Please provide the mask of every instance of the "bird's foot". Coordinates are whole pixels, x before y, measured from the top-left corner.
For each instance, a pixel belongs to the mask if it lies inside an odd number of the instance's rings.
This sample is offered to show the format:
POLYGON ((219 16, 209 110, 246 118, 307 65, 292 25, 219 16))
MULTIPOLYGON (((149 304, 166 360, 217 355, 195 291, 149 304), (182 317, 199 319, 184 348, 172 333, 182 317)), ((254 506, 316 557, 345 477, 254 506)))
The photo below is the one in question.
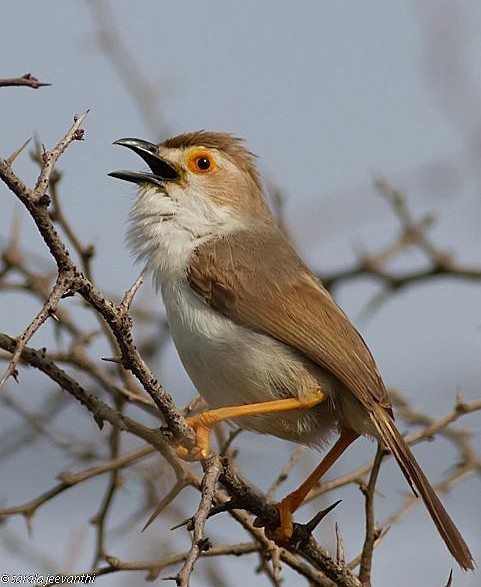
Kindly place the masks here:
POLYGON ((181 445, 176 448, 176 453, 178 457, 186 461, 200 461, 205 460, 211 455, 210 446, 210 437, 212 426, 208 418, 204 417, 209 413, 205 413, 198 416, 186 419, 186 423, 194 430, 196 436, 194 446, 188 447, 181 445))
POLYGON ((292 537, 293 531, 293 513, 297 507, 297 503, 294 502, 291 495, 287 495, 281 502, 274 504, 279 513, 279 524, 275 526, 267 524, 258 517, 254 522, 254 526, 259 527, 264 527, 266 536, 273 541, 279 546, 284 546, 288 545, 292 537))

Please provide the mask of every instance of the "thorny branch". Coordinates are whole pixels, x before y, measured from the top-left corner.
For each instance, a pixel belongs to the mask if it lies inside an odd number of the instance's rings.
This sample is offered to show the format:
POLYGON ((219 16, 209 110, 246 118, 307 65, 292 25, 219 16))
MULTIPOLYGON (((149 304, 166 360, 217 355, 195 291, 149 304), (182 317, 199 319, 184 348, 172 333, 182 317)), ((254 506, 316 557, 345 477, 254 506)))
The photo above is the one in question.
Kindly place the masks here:
POLYGON ((375 525, 374 512, 374 498, 377 479, 384 454, 384 448, 379 444, 369 478, 367 486, 361 487, 365 496, 365 509, 366 527, 365 538, 361 556, 360 565, 359 578, 363 587, 371 587, 371 572, 373 551, 375 541, 379 533, 375 525))
MULTIPOLYGON (((75 117, 74 123, 65 136, 53 150, 44 152, 41 159, 41 169, 34 190, 30 190, 14 173, 8 161, 0 159, 0 177, 28 210, 56 263, 58 271, 57 285, 46 297, 43 308, 18 339, 14 339, 2 334, 0 338, 0 346, 14 356, 5 374, 5 379, 14 372, 18 359, 41 370, 86 406, 100 427, 106 420, 113 426, 111 436, 112 460, 118 458, 118 435, 120 431, 128 431, 142 438, 161 452, 177 474, 198 486, 190 472, 186 472, 186 465, 176 461, 166 441, 189 437, 190 430, 186 427, 181 415, 141 357, 133 341, 131 332, 132 326, 129 310, 132 299, 140 284, 140 279, 126 294, 122 302, 117 306, 109 302, 72 260, 66 246, 55 229, 54 222, 48 210, 51 199, 47 193, 56 161, 72 142, 83 138, 82 123, 86 115, 75 117), (28 341, 50 314, 55 311, 60 300, 67 293, 71 295, 80 294, 93 310, 102 316, 114 336, 120 350, 122 365, 136 376, 165 418, 167 426, 163 431, 148 428, 122 413, 118 396, 114 397, 115 407, 111 407, 94 394, 89 392, 77 381, 48 358, 45 350, 37 351, 26 346, 28 341)), ((270 506, 235 474, 225 459, 221 470, 216 473, 233 498, 237 498, 244 508, 267 519, 275 520, 278 512, 270 506)), ((333 580, 342 578, 343 584, 351 585, 357 584, 350 572, 339 567, 310 537, 303 556, 333 580)), ((106 516, 116 490, 119 472, 115 468, 110 470, 111 481, 96 520, 99 530, 97 537, 96 562, 106 558, 104 526, 106 516)), ((40 505, 66 488, 61 485, 53 489, 50 493, 24 506, 5 510, 3 516, 22 512, 28 520, 40 505)), ((199 553, 200 537, 198 528, 195 544, 185 566, 187 578, 199 553)), ((203 486, 214 488, 212 484, 203 486)))
POLYGON ((23 349, 33 335, 48 318, 54 315, 58 304, 65 293, 69 290, 72 280, 70 274, 66 272, 59 276, 55 285, 48 297, 42 309, 18 338, 15 350, 12 355, 7 369, 0 380, 0 390, 7 379, 11 376, 17 377, 17 371, 16 367, 23 349))
POLYGON ((29 87, 35 89, 46 86, 50 86, 52 84, 42 82, 40 81, 30 73, 27 73, 20 77, 14 78, 0 78, 0 87, 7 87, 20 86, 29 87))
MULTIPOLYGON (((25 347, 22 352, 22 359, 28 364, 41 370, 85 405, 93 415, 97 422, 107 421, 118 429, 127 431, 141 438, 159 450, 180 476, 189 479, 189 483, 200 488, 200 481, 191 472, 185 463, 178 461, 158 430, 150 429, 112 409, 98 398, 85 390, 74 380, 45 356, 44 351, 38 351, 25 347)), ((221 480, 233 499, 237 500, 240 506, 272 523, 277 520, 277 510, 266 503, 263 497, 252 490, 232 469, 228 460, 224 458, 222 462, 221 480)), ((296 551, 312 565, 324 573, 333 580, 350 587, 359 585, 357 581, 349 572, 333 561, 326 551, 322 549, 308 533, 298 530, 297 541, 303 548, 296 551)), ((47 498, 43 496, 23 506, 0 510, 0 516, 23 514, 29 521, 37 507, 66 488, 57 486, 47 498)), ((12 352, 15 344, 13 338, 0 334, 0 347, 12 352)))
MULTIPOLYGON (((52 151, 45 151, 42 166, 34 191, 30 190, 14 173, 12 169, 5 160, 0 159, 0 177, 25 206, 36 224, 39 231, 56 262, 60 276, 71 274, 70 291, 79 293, 92 308, 105 319, 116 339, 122 354, 123 365, 135 375, 152 398, 159 409, 169 423, 169 432, 177 439, 189 436, 190 432, 175 407, 172 400, 161 387, 154 375, 143 360, 133 342, 131 331, 132 327, 131 320, 124 306, 115 307, 74 264, 64 244, 57 233, 48 212, 50 197, 46 194, 49 184, 49 177, 53 170, 53 166, 63 151, 74 141, 83 138, 81 126, 86 114, 74 118, 74 123, 65 136, 52 151)), ((37 330, 32 327, 31 335, 37 330)))
MULTIPOLYGON (((0 271, 0 291, 27 292, 41 303, 41 309, 18 337, 0 334, 0 360, 9 361, 3 380, 16 375, 19 365, 27 365, 40 371, 84 406, 101 428, 105 421, 111 425, 106 441, 109 449, 108 458, 102 450, 84 458, 97 461, 77 473, 60 473, 57 485, 25 503, 0 509, 1 519, 21 514, 30 525, 37 510, 71 488, 91 479, 106 475, 110 478, 94 521, 97 527, 94 560, 90 571, 100 575, 123 571, 145 570, 149 579, 156 578, 163 569, 183 563, 175 575, 178 585, 187 585, 198 557, 215 560, 217 556, 258 554, 261 562, 259 569, 273 585, 278 585, 282 577, 280 563, 291 567, 311 585, 360 587, 369 583, 373 549, 380 543, 389 525, 398 520, 416 501, 410 497, 378 530, 374 524, 373 498, 382 455, 379 450, 375 460, 342 477, 326 482, 312 493, 311 500, 344 485, 356 483, 364 488, 366 503, 366 534, 363 551, 346 565, 341 533, 337 528, 337 555, 333 557, 319 545, 305 526, 295 525, 295 539, 289 550, 276 548, 253 523, 248 512, 270 523, 276 523, 278 512, 269 502, 278 487, 295 467, 299 452, 291 459, 265 497, 241 477, 234 463, 226 457, 216 457, 207 463, 203 480, 190 465, 178 460, 171 445, 190 436, 181 413, 159 383, 136 346, 132 334, 132 302, 143 280, 141 275, 118 302, 109 301, 93 280, 91 265, 95 251, 89 246, 84 246, 63 211, 57 191, 58 175, 54 166, 69 144, 83 138, 83 115, 76 118, 71 128, 55 148, 40 155, 41 168, 34 190, 28 188, 12 170, 13 158, 0 161, 0 177, 27 209, 56 264, 57 275, 46 276, 29 267, 28 257, 20 251, 18 226, 2 252, 0 271), (141 467, 155 455, 161 455, 161 468, 166 466, 175 479, 166 494, 157 499, 158 505, 146 526, 160 513, 180 517, 176 498, 185 487, 190 486, 201 492, 200 505, 192 520, 192 547, 186 552, 148 561, 124 561, 110 555, 109 533, 111 508, 127 471, 144 479, 141 467), (217 507, 217 513, 225 510, 250 537, 251 542, 212 547, 204 535, 204 523, 217 507), (61 350, 34 349, 28 346, 30 339, 47 321, 67 340, 61 340, 61 350), (80 296, 95 316, 100 318, 101 331, 86 330, 68 306, 68 297, 80 296), (100 363, 91 357, 90 344, 103 333, 114 341, 114 363, 100 363), (125 431, 143 444, 129 452, 121 452, 125 431), (60 228, 80 260, 81 268, 75 263, 56 228, 60 228), (144 423, 146 418, 158 417, 160 412, 165 420, 165 427, 144 423), (143 389, 138 389, 134 381, 125 376, 130 370, 143 389), (359 580, 352 572, 360 564, 359 580)), ((353 269, 324 277, 325 282, 332 287, 343 281, 370 274, 383 282, 389 292, 440 275, 481 280, 481 270, 462 267, 431 243, 425 234, 431 219, 412 219, 401 195, 383 181, 377 185, 391 204, 401 223, 401 234, 385 250, 360 260, 353 269), (415 246, 424 252, 431 264, 427 270, 401 275, 392 274, 386 264, 408 246, 415 246)), ((430 439, 438 433, 446 436, 459 452, 461 465, 438 485, 446 491, 468 475, 481 475, 481 464, 466 432, 453 428, 452 423, 468 414, 481 411, 481 401, 463 402, 459 396, 452 412, 437 420, 417 412, 394 393, 394 398, 405 421, 420 428, 406 439, 410 444, 430 439)), ((37 419, 34 433, 48 438, 49 423, 37 419)), ((152 323, 149 313, 138 312, 138 322, 152 323)), ((29 413, 20 409, 16 412, 29 423, 29 413)), ((68 439, 61 444, 68 450, 68 439)))
POLYGON ((328 289, 333 289, 341 283, 365 277, 372 277, 381 283, 383 287, 381 294, 374 300, 374 304, 384 301, 391 295, 411 286, 436 278, 447 277, 470 281, 481 282, 481 269, 477 267, 472 267, 461 265, 449 254, 433 243, 427 236, 426 231, 433 223, 434 218, 430 215, 419 220, 413 218, 408 208, 403 194, 391 186, 385 179, 380 178, 375 181, 375 187, 380 194, 389 204, 401 224, 401 231, 397 238, 384 249, 373 255, 362 254, 352 267, 329 275, 321 275, 321 280, 328 289), (428 265, 425 269, 416 270, 403 273, 394 272, 389 267, 389 262, 398 254, 410 247, 415 247, 425 255, 428 265))
POLYGON ((193 528, 192 545, 188 555, 181 569, 175 578, 176 584, 180 587, 188 587, 191 575, 196 561, 201 553, 210 549, 211 545, 204 531, 205 524, 215 496, 215 488, 221 472, 221 462, 219 456, 213 456, 204 464, 204 476, 201 485, 201 500, 197 511, 193 517, 192 524, 193 528))

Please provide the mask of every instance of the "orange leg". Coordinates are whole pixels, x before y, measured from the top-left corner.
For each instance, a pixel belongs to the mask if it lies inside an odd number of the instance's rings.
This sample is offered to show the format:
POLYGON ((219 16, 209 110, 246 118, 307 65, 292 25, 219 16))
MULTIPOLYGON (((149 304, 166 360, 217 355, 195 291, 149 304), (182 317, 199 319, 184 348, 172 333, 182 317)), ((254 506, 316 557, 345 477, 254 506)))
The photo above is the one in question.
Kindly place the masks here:
POLYGON ((301 486, 284 498, 277 506, 280 518, 280 527, 269 531, 269 537, 281 544, 287 542, 292 535, 293 529, 292 515, 302 503, 309 493, 315 486, 321 478, 330 468, 350 445, 355 440, 358 438, 359 434, 351 429, 347 428, 343 428, 339 438, 317 467, 301 485, 301 486))
POLYGON ((328 397, 327 393, 318 388, 315 395, 311 399, 304 401, 294 398, 289 398, 245 405, 224 407, 207 411, 198 416, 186 419, 187 424, 195 430, 196 434, 195 446, 190 449, 180 445, 177 449, 177 455, 184 460, 203 460, 209 457, 210 451, 210 435, 213 426, 224 420, 244 416, 257 415, 274 412, 286 411, 294 409, 307 409, 325 401, 328 397))

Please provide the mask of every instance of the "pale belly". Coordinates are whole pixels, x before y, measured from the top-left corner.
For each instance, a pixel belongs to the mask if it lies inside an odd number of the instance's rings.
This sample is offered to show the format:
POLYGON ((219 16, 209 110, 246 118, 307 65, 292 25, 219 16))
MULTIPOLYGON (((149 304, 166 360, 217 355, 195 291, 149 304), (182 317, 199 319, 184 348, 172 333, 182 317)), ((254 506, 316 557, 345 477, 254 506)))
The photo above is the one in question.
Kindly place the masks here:
POLYGON ((294 410, 272 414, 239 418, 235 422, 244 428, 307 444, 321 444, 339 427, 332 409, 338 385, 334 379, 299 353, 278 341, 240 326, 213 310, 195 295, 187 285, 181 288, 162 288, 171 333, 180 358, 195 387, 212 408, 257 403, 289 397, 307 399, 321 387, 331 398, 314 408, 294 410))

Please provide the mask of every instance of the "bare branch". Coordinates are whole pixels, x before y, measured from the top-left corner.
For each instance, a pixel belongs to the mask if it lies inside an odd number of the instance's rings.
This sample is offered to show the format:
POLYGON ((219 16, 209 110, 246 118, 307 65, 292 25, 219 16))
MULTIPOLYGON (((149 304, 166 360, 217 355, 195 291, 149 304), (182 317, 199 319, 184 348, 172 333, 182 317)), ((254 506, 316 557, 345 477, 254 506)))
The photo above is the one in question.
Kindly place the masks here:
MULTIPOLYGON (((161 431, 148 428, 128 417, 119 413, 93 394, 88 392, 75 380, 52 361, 46 358, 43 351, 24 346, 21 356, 22 361, 40 370, 73 396, 91 412, 98 425, 102 426, 104 421, 108 421, 113 426, 131 433, 146 441, 157 449, 174 467, 176 471, 183 471, 183 464, 175 458, 174 453, 167 443, 161 431)), ((16 347, 16 341, 12 337, 0 333, 0 347, 12 353, 16 347)))
POLYGON ((205 462, 204 466, 205 472, 201 486, 201 500, 197 511, 193 518, 193 527, 192 546, 182 568, 176 576, 176 584, 180 587, 188 587, 190 578, 195 564, 201 552, 208 550, 211 546, 209 541, 204 532, 205 523, 214 499, 215 493, 215 486, 219 478, 221 471, 221 461, 219 456, 214 456, 205 462))
MULTIPOLYGON (((374 492, 381 456, 340 478, 325 483, 313 493, 313 497, 351 483, 362 485, 366 494, 366 535, 362 553, 346 565, 342 537, 336 525, 337 555, 333 557, 315 541, 311 534, 312 528, 327 510, 317 515, 307 525, 294 524, 294 538, 288 549, 276 547, 254 523, 249 512, 274 525, 278 522, 278 510, 268 502, 292 470, 301 451, 296 451, 265 496, 241 477, 235 462, 221 456, 207 462, 203 481, 191 466, 178 459, 171 446, 191 433, 178 409, 159 383, 145 360, 159 349, 156 331, 146 343, 139 336, 142 357, 132 337, 132 314, 140 322, 152 321, 152 312, 130 313, 133 300, 142 282, 142 274, 121 299, 114 295, 111 302, 93 281, 91 267, 93 248, 83 243, 64 214, 56 189, 61 176, 54 167, 59 157, 73 141, 82 138, 81 119, 77 121, 52 151, 39 152, 40 173, 34 190, 29 189, 13 172, 12 164, 19 150, 7 160, 0 160, 0 176, 31 215, 57 266, 56 284, 51 285, 56 274, 30 269, 31 259, 20 251, 18 223, 14 223, 12 237, 0 256, 0 288, 4 291, 26 291, 41 301, 42 310, 18 339, 0 334, 0 360, 10 360, 9 370, 22 363, 40 370, 85 406, 100 427, 106 421, 113 427, 99 440, 106 444, 111 454, 101 463, 98 459, 107 452, 99 445, 84 459, 97 463, 76 473, 61 473, 57 485, 28 502, 1 509, 0 516, 23 515, 29 523, 38 508, 72 486, 106 473, 109 480, 95 519, 97 544, 92 571, 99 575, 121 571, 144 570, 152 580, 164 568, 184 562, 175 579, 179 585, 187 585, 197 560, 203 556, 245 555, 255 552, 260 560, 259 569, 275 587, 283 580, 280 563, 288 565, 313 586, 358 587, 369 584, 373 550, 388 530, 377 530, 374 521, 374 492), (181 500, 175 500, 184 487, 191 486, 202 492, 197 512, 189 520, 193 530, 192 545, 188 552, 159 558, 153 561, 123 561, 108 555, 110 535, 128 528, 126 520, 110 529, 110 514, 125 468, 158 451, 163 458, 159 465, 149 464, 134 470, 143 483, 145 502, 128 514, 129 526, 157 504, 146 526, 164 509, 175 522, 187 516, 181 500), (225 511, 253 538, 250 543, 211 547, 205 535, 206 518, 225 511), (36 350, 27 346, 28 341, 53 312, 59 319, 55 332, 69 337, 67 343, 62 339, 59 351, 36 350), (60 307, 62 292, 82 296, 83 305, 99 320, 101 327, 85 329, 72 310, 60 307), (109 344, 116 365, 100 363, 90 341, 100 337, 109 344), (131 453, 120 455, 120 448, 124 430, 148 444, 131 453), (166 470, 176 476, 165 493, 159 493, 157 480, 166 470), (159 412, 165 417, 166 428, 149 427, 141 422, 159 417, 159 412), (79 259, 79 266, 71 259, 69 247, 79 259), (351 570, 360 566, 360 581, 351 570), (90 390, 90 386, 102 393, 102 399, 90 390)), ((381 281, 388 292, 440 275, 468 276, 466 269, 457 264, 427 237, 432 217, 413 218, 401 194, 381 183, 378 187, 384 194, 400 221, 401 229, 395 239, 375 255, 360 255, 358 263, 349 271, 332 276, 332 285, 349 278, 370 275, 381 281), (396 275, 388 264, 408 247, 416 247, 425 255, 429 265, 426 270, 396 275)), ((468 476, 481 473, 481 463, 468 433, 450 425, 465 414, 481 411, 481 401, 465 402, 458 397, 452 412, 436 420, 418 412, 395 396, 402 416, 408 422, 422 427, 406 439, 411 444, 442 434, 456 446, 461 464, 437 483, 444 491, 468 476)), ((41 434, 70 455, 79 456, 74 435, 67 434, 61 443, 55 441, 55 433, 41 417, 36 425, 37 412, 14 408, 16 413, 35 434, 41 434)), ((387 522, 394 523, 416 502, 407 499, 387 522)), ((220 446, 227 451, 234 436, 217 431, 220 446)), ((222 578, 217 572, 210 575, 211 583, 222 584, 222 578)), ((481 281, 481 271, 474 267, 469 277, 481 281)), ((196 399, 185 410, 195 409, 196 399)))
POLYGON ((35 77, 32 74, 28 73, 20 77, 14 78, 0 78, 0 87, 7 87, 20 86, 29 87, 35 89, 46 86, 50 86, 50 83, 41 82, 35 77))
POLYGON ((344 565, 345 563, 345 556, 344 543, 340 529, 339 524, 337 523, 335 524, 336 540, 336 560, 339 564, 344 565))
MULTIPOLYGON (((146 580, 151 581, 156 580, 161 571, 186 560, 189 555, 189 551, 169 556, 164 556, 158 560, 150 561, 143 561, 127 562, 111 556, 107 557, 108 566, 104 567, 94 568, 84 573, 97 576, 106 575, 120 571, 148 571, 146 580)), ((207 551, 201 552, 199 556, 203 558, 208 557, 214 558, 219 556, 232 555, 239 556, 259 551, 260 545, 254 542, 245 543, 230 545, 226 545, 218 547, 213 547, 207 551)))
POLYGON ((166 419, 169 425, 168 432, 175 441, 192 438, 192 431, 186 424, 171 398, 165 392, 152 372, 143 360, 133 342, 131 320, 124 308, 114 306, 74 264, 64 244, 55 230, 47 209, 49 198, 44 194, 49 184, 49 178, 56 160, 70 143, 83 135, 80 126, 85 115, 75 119, 73 125, 64 137, 52 151, 46 153, 41 172, 34 191, 29 190, 4 160, 0 159, 0 177, 16 195, 29 211, 58 266, 59 272, 71 271, 76 275, 71 289, 78 292, 104 319, 110 327, 122 354, 123 366, 135 375, 152 398, 166 419))
POLYGON ((375 187, 390 205, 401 224, 402 231, 398 238, 383 250, 373 255, 362 254, 352 267, 329 275, 320 275, 321 279, 327 288, 331 289, 343 282, 364 277, 372 277, 381 283, 385 289, 378 297, 377 302, 384 301, 389 296, 409 286, 440 277, 451 277, 456 279, 481 282, 481 270, 477 267, 465 266, 455 261, 450 254, 436 246, 427 236, 426 231, 432 224, 433 220, 432 216, 427 216, 418 221, 414 219, 407 206, 404 196, 384 179, 376 179, 375 187), (402 273, 398 273, 386 268, 386 263, 409 246, 415 246, 423 252, 427 259, 429 266, 425 269, 402 273))
POLYGON ((124 296, 119 306, 123 312, 127 313, 130 309, 130 307, 134 297, 143 283, 145 275, 145 270, 143 270, 137 279, 131 287, 126 291, 124 296))
POLYGON ((50 183, 54 167, 58 159, 72 142, 76 140, 83 140, 84 132, 81 126, 89 111, 74 117, 74 123, 61 141, 50 151, 45 151, 42 155, 42 163, 41 170, 31 197, 32 203, 39 202, 45 195, 50 183))
POLYGON ((269 501, 273 500, 277 490, 288 477, 292 469, 296 465, 306 448, 307 447, 302 446, 298 446, 294 451, 285 467, 281 471, 275 481, 273 482, 266 495, 266 499, 269 501))
POLYGON ((29 521, 38 509, 56 496, 70 488, 83 482, 105 473, 124 468, 129 465, 154 453, 155 449, 149 445, 140 449, 105 462, 99 465, 78 473, 63 472, 58 475, 60 483, 28 502, 15 506, 0 508, 0 518, 15 515, 23 515, 29 521))
POLYGON ((43 307, 34 319, 17 339, 16 347, 13 353, 7 369, 0 380, 0 390, 9 377, 13 375, 17 380, 16 371, 16 367, 23 349, 30 339, 45 321, 49 317, 53 315, 56 310, 58 304, 63 296, 69 289, 72 283, 72 276, 70 272, 63 272, 58 278, 56 283, 43 307))
POLYGON ((378 533, 375 525, 374 514, 374 500, 375 488, 380 468, 381 463, 385 453, 384 449, 379 443, 371 471, 368 483, 364 490, 365 500, 365 508, 366 530, 364 543, 361 556, 359 578, 363 587, 371 587, 371 577, 372 559, 375 540, 378 533))

